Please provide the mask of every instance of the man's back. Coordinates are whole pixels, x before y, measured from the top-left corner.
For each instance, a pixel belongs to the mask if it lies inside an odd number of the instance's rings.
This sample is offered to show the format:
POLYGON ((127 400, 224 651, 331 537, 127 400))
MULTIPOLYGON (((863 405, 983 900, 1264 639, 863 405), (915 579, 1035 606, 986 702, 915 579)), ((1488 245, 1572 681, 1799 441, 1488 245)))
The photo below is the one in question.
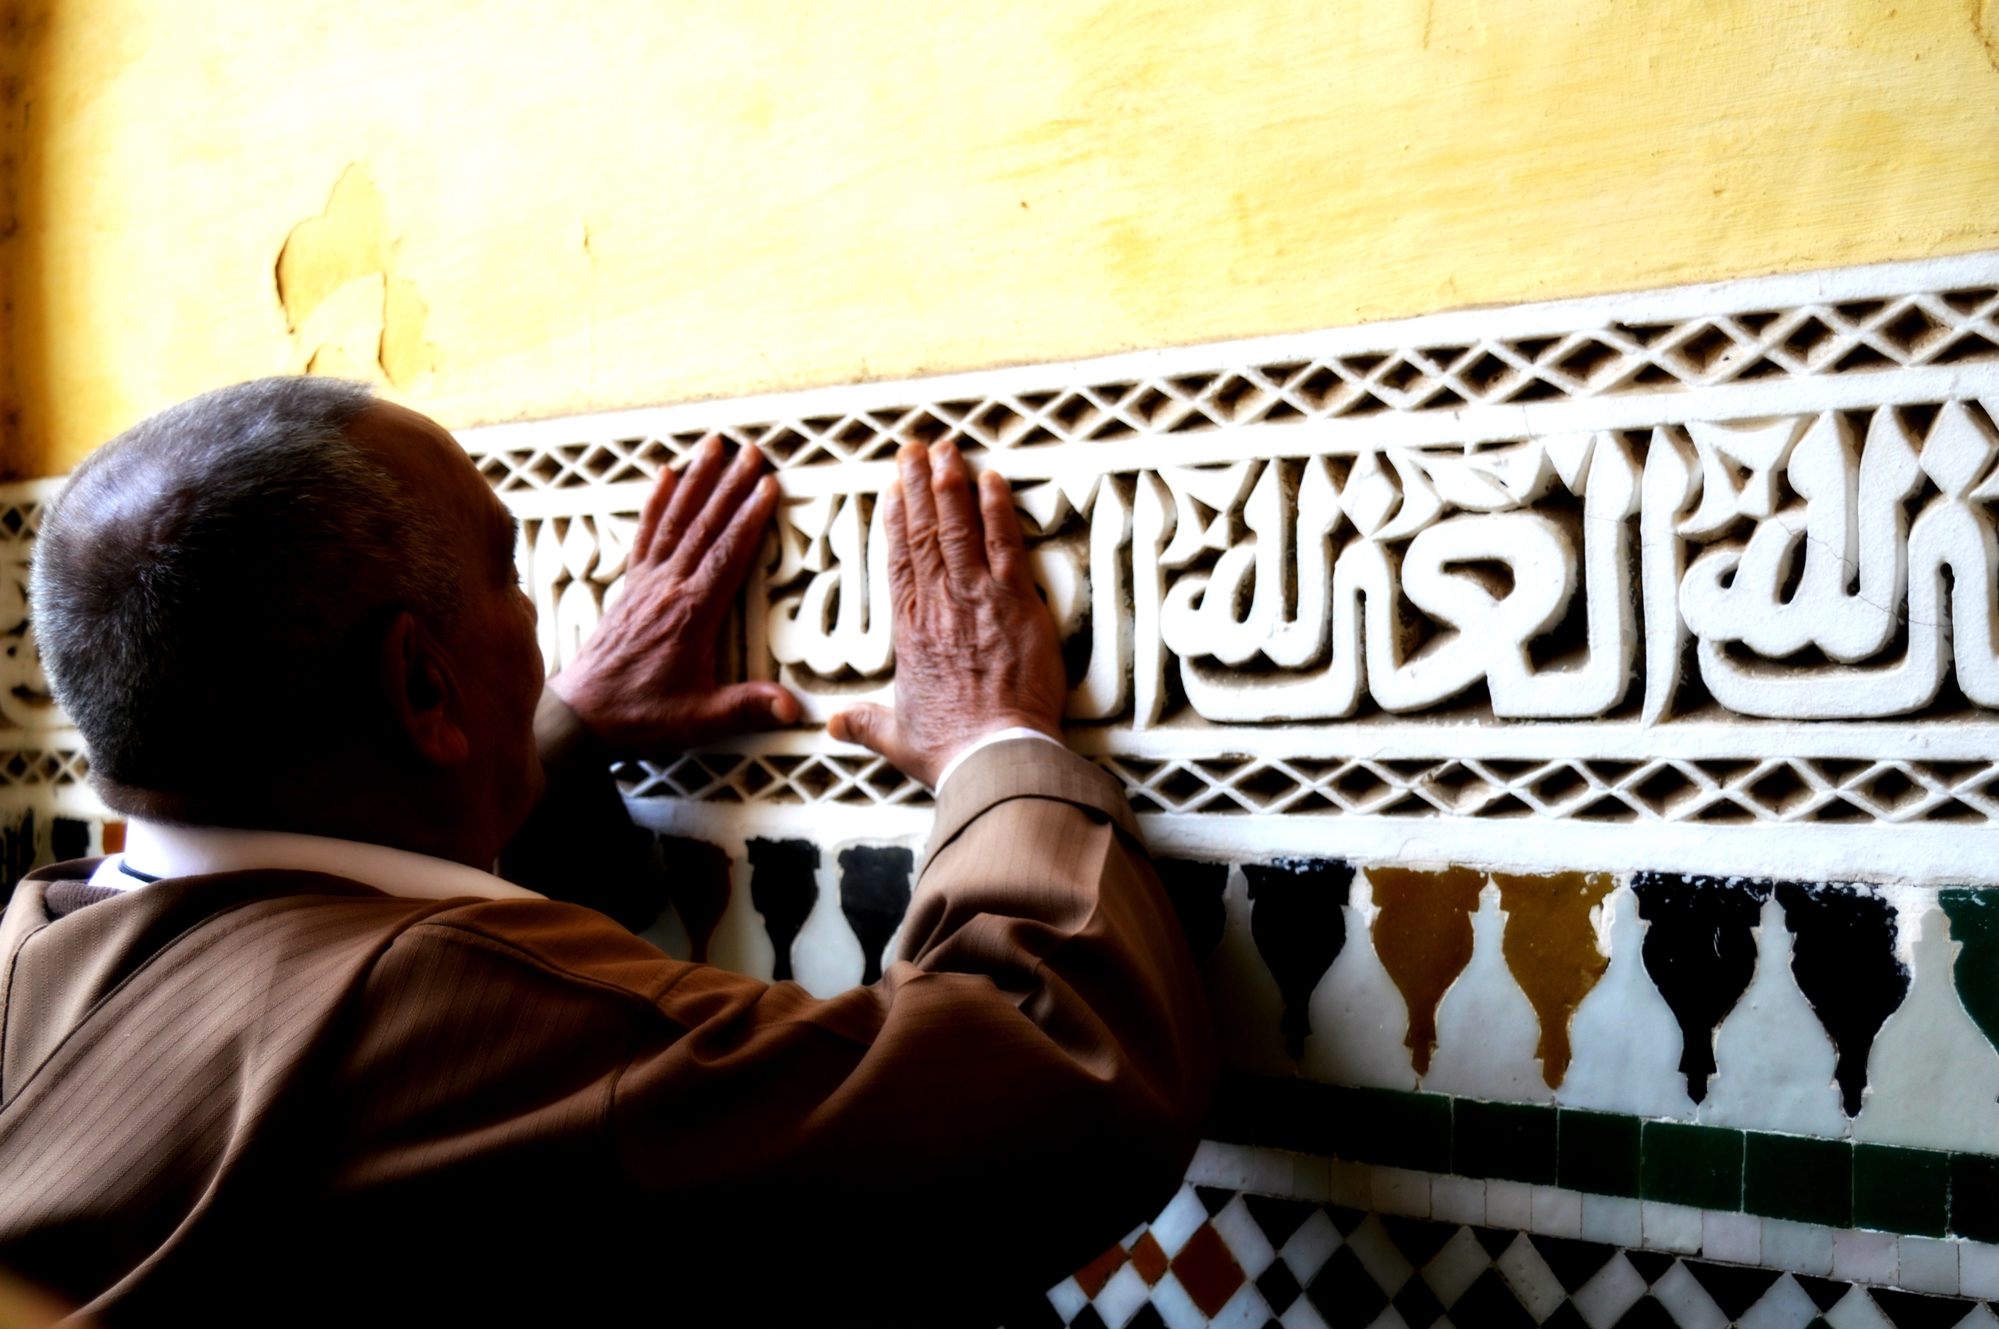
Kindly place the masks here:
POLYGON ((1 924, 0 1259, 119 1320, 203 1307, 215 1319, 452 1311, 634 1305, 749 1321, 939 1318, 949 1289, 987 1294, 1002 1276, 1050 1282, 1163 1195, 1185 1157, 1211 1072, 1192 969, 1115 787, 1087 764, 1046 742, 1011 742, 977 753, 940 811, 940 840, 912 908, 904 957, 878 985, 826 1000, 670 959, 591 911, 546 900, 404 900, 316 873, 250 872, 170 880, 64 912, 89 864, 43 869, 21 885, 1 924), (873 1288, 850 1277, 861 1258, 896 1270, 873 1288))

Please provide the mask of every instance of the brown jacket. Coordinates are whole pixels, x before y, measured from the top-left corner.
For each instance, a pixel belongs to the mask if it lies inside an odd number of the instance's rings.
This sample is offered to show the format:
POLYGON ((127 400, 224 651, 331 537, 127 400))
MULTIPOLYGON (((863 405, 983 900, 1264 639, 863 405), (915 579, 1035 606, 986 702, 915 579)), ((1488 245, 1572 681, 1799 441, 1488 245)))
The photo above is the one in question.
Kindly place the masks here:
POLYGON ((993 1323, 1007 1298, 1050 1285, 1158 1207, 1186 1164, 1213 1080, 1212 1034, 1191 959, 1120 791, 1101 771, 1050 744, 1016 740, 977 752, 944 793, 898 959, 879 983, 827 999, 668 958, 594 911, 551 901, 426 901, 392 897, 343 878, 269 870, 173 879, 50 920, 48 885, 87 874, 89 862, 43 869, 22 882, 0 922, 0 1261, 115 1323, 413 1319, 774 1323, 993 1323))

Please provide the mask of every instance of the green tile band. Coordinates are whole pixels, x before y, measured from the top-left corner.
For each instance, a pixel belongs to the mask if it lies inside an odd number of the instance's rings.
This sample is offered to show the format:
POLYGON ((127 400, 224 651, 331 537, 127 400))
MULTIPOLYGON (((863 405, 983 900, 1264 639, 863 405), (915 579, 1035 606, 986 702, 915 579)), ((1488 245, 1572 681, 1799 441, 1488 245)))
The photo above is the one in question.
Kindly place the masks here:
POLYGON ((1836 1228, 1859 1227, 1909 1235, 1958 1237, 1999 1243, 1999 1158, 1733 1129, 1542 1105, 1499 1103, 1428 1093, 1351 1087, 1233 1073, 1225 1075, 1205 1131, 1209 1138, 1376 1165, 1484 1179, 1558 1185, 1568 1190, 1739 1212, 1836 1228))

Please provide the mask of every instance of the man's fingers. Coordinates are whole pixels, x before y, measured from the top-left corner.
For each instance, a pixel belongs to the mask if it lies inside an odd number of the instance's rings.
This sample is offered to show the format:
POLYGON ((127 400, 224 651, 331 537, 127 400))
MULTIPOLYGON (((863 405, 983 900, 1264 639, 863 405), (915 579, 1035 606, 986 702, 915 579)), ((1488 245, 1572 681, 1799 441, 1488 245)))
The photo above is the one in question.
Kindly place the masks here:
POLYGON ((678 486, 678 477, 671 469, 662 468, 643 506, 632 548, 634 562, 649 561, 660 523, 678 486))
POLYGON ((888 545, 887 558, 892 602, 900 612, 914 605, 914 575, 905 520, 905 505, 902 498, 902 486, 899 479, 891 484, 881 500, 884 505, 883 523, 888 545))
POLYGON ((948 442, 939 444, 933 452, 931 491, 937 514, 937 542, 953 588, 962 593, 969 593, 987 573, 981 546, 982 540, 978 510, 972 495, 965 466, 956 447, 948 442))
POLYGON ((894 712, 890 708, 874 703, 863 703, 836 714, 828 721, 828 732, 835 740, 856 743, 895 760, 890 750, 895 744, 894 712))
POLYGON ((765 467, 761 453, 753 447, 745 446, 738 453, 734 462, 721 477, 681 538, 672 555, 680 558, 682 568, 692 568, 704 560, 710 547, 724 531, 729 528, 745 503, 750 501, 765 467))
POLYGON ((938 544, 938 521, 936 505, 931 489, 932 477, 928 450, 921 442, 909 442, 898 453, 904 523, 914 580, 913 588, 919 595, 924 585, 942 580, 946 574, 943 556, 938 544))
POLYGON ((801 712, 797 698, 781 685, 771 682, 751 682, 722 687, 699 698, 688 720, 686 741, 692 746, 743 733, 766 729, 795 722, 801 712))
POLYGON ((1014 507, 1011 486, 1003 477, 992 471, 985 471, 979 478, 979 498, 984 530, 986 556, 993 579, 1019 593, 1032 594, 1032 577, 1023 536, 1014 507))
POLYGON ((706 501, 724 464, 725 449, 719 436, 710 435, 697 447, 693 459, 681 474, 657 529, 648 555, 655 561, 665 560, 677 547, 706 501))
POLYGON ((708 584, 713 588, 718 606, 732 598, 744 580, 756 556, 764 532, 779 501, 779 487, 775 477, 767 475, 758 481, 751 495, 737 507, 724 530, 707 551, 701 565, 702 571, 708 574, 708 584))

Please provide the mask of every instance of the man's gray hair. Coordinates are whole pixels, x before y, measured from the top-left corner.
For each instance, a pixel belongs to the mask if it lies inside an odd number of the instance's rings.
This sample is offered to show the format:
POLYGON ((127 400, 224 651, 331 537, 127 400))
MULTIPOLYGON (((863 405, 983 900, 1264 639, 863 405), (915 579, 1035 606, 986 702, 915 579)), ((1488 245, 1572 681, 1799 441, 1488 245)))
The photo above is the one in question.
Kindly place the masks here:
POLYGON ((44 520, 35 546, 30 605, 42 661, 58 700, 81 729, 102 794, 118 807, 122 788, 204 798, 225 796, 230 781, 279 782, 290 750, 349 710, 357 680, 373 680, 374 636, 402 609, 442 630, 456 611, 459 570, 441 525, 345 432, 373 400, 365 384, 323 378, 274 377, 213 391, 154 415, 99 449, 79 466, 44 520))

